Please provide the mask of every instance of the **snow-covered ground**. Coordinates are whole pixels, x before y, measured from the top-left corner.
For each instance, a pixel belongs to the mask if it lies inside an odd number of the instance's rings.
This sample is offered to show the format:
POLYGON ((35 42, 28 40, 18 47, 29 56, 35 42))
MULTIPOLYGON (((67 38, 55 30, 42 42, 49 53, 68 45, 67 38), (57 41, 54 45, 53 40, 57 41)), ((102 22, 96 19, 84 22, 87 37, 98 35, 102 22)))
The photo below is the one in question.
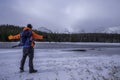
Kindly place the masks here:
MULTIPOLYGON (((120 80, 120 47, 116 47, 115 48, 115 44, 113 45, 114 47, 110 48, 106 47, 98 47, 96 46, 100 46, 96 43, 93 44, 97 47, 89 47, 91 46, 84 48, 69 48, 47 49, 35 49, 34 66, 38 71, 39 72, 30 74, 29 72, 28 63, 28 58, 25 65, 25 72, 21 73, 19 73, 19 66, 22 55, 22 49, 0 49, 0 80, 120 80)), ((102 45, 105 46, 105 45, 106 44, 102 45)), ((113 44, 109 45, 112 46, 112 45, 113 44)))

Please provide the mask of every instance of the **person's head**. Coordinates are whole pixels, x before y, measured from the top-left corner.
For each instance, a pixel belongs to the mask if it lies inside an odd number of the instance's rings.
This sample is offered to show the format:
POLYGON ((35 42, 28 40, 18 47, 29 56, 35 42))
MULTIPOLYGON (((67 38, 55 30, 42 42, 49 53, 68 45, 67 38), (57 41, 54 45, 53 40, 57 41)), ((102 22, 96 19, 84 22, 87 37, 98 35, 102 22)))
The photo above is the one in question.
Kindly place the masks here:
POLYGON ((32 25, 31 24, 27 24, 27 27, 31 29, 32 29, 32 25))

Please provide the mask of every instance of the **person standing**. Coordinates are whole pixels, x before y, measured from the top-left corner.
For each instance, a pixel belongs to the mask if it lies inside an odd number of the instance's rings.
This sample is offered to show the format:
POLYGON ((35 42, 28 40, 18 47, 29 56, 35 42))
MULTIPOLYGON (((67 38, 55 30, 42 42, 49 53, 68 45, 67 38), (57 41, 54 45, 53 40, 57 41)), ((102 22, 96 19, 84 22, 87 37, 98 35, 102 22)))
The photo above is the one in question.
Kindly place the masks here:
POLYGON ((25 26, 22 32, 18 34, 13 36, 13 35, 8 36, 9 41, 10 40, 15 39, 20 39, 20 42, 18 46, 23 46, 23 54, 20 64, 20 72, 24 72, 24 66, 27 56, 29 57, 29 73, 34 73, 38 71, 36 70, 35 70, 33 65, 34 51, 34 46, 35 44, 34 39, 39 39, 39 40, 43 39, 43 36, 41 35, 39 35, 32 31, 32 27, 34 27, 30 24, 27 24, 26 28, 25 26))

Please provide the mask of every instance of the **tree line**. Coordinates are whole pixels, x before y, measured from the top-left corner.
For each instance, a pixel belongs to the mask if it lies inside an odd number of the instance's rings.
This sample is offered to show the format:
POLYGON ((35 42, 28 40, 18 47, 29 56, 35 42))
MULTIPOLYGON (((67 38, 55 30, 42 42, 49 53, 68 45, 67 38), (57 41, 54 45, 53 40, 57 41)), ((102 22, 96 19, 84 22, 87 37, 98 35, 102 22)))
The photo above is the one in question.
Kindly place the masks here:
MULTIPOLYGON (((115 34, 111 33, 107 34, 109 33, 71 33, 67 34, 63 33, 48 33, 39 31, 34 29, 33 31, 37 32, 36 33, 44 36, 44 39, 41 41, 46 42, 120 42, 120 34, 114 33, 115 34)), ((0 25, 0 41, 2 42, 6 42, 17 41, 19 40, 8 40, 8 36, 10 35, 14 35, 20 33, 23 29, 23 27, 12 25, 8 25, 9 24, 5 25, 0 25)))

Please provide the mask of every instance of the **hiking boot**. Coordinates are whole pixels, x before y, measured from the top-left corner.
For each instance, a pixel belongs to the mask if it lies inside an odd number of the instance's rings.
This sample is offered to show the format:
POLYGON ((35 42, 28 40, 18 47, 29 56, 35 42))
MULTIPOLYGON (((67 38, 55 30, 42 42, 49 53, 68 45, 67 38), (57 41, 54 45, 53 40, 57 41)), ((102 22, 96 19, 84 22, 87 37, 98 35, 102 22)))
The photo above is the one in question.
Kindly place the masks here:
POLYGON ((34 70, 30 70, 29 73, 36 73, 38 71, 36 70, 32 69, 34 70))
POLYGON ((24 70, 22 69, 20 69, 20 73, 24 72, 24 70))

